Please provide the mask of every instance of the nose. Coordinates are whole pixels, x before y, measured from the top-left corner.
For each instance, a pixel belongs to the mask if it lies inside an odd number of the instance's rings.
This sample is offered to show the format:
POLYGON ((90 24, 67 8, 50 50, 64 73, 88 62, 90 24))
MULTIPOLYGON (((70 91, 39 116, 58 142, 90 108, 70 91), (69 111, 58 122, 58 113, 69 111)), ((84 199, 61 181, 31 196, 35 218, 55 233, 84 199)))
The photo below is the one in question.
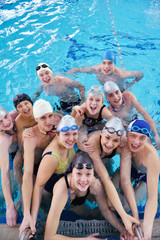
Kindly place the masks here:
POLYGON ((113 147, 113 143, 112 140, 109 140, 107 144, 108 147, 113 147))
POLYGON ((134 139, 134 144, 138 145, 139 143, 140 142, 138 137, 134 139))
POLYGON ((81 182, 86 182, 86 177, 83 173, 81 177, 81 182))

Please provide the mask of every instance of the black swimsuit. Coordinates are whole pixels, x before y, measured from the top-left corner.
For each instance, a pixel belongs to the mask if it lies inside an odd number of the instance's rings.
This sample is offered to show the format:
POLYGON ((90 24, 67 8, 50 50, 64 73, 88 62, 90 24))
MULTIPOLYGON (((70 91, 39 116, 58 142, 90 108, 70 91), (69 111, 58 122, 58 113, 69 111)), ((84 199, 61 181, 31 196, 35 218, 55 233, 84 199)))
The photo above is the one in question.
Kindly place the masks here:
POLYGON ((86 194, 86 195, 82 197, 77 197, 73 200, 71 200, 71 194, 69 185, 67 177, 67 175, 63 176, 65 177, 66 184, 68 189, 68 199, 67 204, 77 206, 78 205, 82 205, 85 201, 87 197, 87 195, 88 195, 90 191, 89 192, 89 187, 86 194))
POLYGON ((85 117, 83 121, 83 124, 88 126, 89 128, 92 127, 93 127, 101 121, 103 120, 102 116, 101 116, 103 108, 106 106, 104 105, 103 105, 100 111, 99 115, 97 119, 93 118, 87 116, 85 112, 84 114, 84 118, 85 117))

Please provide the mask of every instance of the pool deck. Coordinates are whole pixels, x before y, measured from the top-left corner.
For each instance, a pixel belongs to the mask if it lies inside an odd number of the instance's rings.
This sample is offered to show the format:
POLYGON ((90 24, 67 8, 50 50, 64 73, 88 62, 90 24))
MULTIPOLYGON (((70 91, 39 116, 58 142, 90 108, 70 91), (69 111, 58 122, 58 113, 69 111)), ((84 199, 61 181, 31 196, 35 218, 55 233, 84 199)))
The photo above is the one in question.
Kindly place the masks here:
MULTIPOLYGON (((20 238, 18 237, 19 231, 19 224, 16 226, 12 228, 9 227, 5 224, 0 224, 0 239, 5 240, 17 240, 20 238)), ((160 240, 160 219, 156 219, 154 223, 153 232, 152 240, 153 239, 155 239, 160 240)))

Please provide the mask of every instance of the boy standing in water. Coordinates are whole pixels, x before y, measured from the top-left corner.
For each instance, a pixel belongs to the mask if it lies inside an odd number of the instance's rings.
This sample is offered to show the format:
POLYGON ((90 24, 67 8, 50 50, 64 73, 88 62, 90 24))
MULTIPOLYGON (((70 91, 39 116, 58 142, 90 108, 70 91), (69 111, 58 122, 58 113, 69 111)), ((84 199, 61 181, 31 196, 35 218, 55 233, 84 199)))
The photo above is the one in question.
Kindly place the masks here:
POLYGON ((143 230, 144 240, 151 240, 153 224, 157 209, 158 187, 160 169, 160 165, 159 158, 158 154, 154 147, 149 143, 147 141, 150 135, 150 127, 146 121, 137 119, 129 124, 127 131, 127 145, 120 150, 120 181, 123 192, 126 199, 131 209, 133 216, 137 219, 139 219, 137 204, 145 195, 141 196, 147 192, 147 199, 145 207, 143 223, 143 230), (134 191, 131 182, 131 176, 135 181, 136 185, 134 191))
POLYGON ((108 108, 112 114, 113 116, 118 117, 120 118, 125 128, 127 128, 129 124, 129 123, 138 118, 138 113, 140 113, 143 117, 149 124, 154 134, 154 139, 156 144, 156 148, 160 150, 160 139, 158 133, 156 129, 156 126, 153 120, 149 114, 137 99, 134 94, 133 94, 129 91, 121 92, 117 84, 111 81, 109 81, 105 83, 104 88, 104 92, 107 100, 110 104, 108 108))
POLYGON ((55 135, 55 134, 54 130, 52 133, 52 130, 55 125, 54 126, 55 120, 53 110, 49 102, 46 101, 42 99, 38 99, 40 100, 36 101, 33 107, 33 114, 35 119, 37 123, 35 126, 27 129, 23 132, 23 137, 24 159, 24 168, 22 188, 22 194, 24 209, 24 217, 20 229, 25 229, 29 224, 31 217, 30 211, 31 205, 32 194, 33 186, 33 175, 36 175, 41 159, 42 154, 44 150, 48 145, 55 135))
POLYGON ((71 73, 81 72, 88 73, 92 74, 93 72, 97 77, 100 83, 103 85, 108 81, 113 81, 117 83, 122 91, 123 91, 127 88, 131 87, 134 83, 139 81, 139 80, 143 78, 143 73, 139 71, 126 71, 116 67, 116 57, 114 53, 110 51, 106 51, 102 57, 102 61, 101 64, 90 66, 79 68, 74 68, 68 71, 69 75, 71 73), (129 78, 133 78, 135 79, 126 86, 126 82, 125 80, 129 78))
POLYGON ((77 81, 74 81, 66 77, 62 76, 54 76, 53 78, 53 73, 51 69, 48 64, 44 63, 40 63, 36 68, 37 74, 42 83, 42 87, 40 91, 35 92, 36 97, 35 99, 39 96, 43 89, 47 95, 51 95, 59 97, 60 105, 60 109, 64 112, 69 114, 72 110, 72 107, 79 104, 84 102, 85 98, 84 97, 85 91, 85 87, 77 81), (74 90, 78 88, 79 94, 74 90))

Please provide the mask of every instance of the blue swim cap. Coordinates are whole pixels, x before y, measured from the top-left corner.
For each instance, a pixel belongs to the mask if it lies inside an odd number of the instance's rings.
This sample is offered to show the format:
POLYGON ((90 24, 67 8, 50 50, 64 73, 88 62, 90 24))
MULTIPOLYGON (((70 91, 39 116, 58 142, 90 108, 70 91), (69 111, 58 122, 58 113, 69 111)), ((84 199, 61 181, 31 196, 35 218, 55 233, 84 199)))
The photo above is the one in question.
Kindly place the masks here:
POLYGON ((127 129, 128 132, 137 132, 143 134, 144 134, 149 137, 150 137, 150 128, 149 124, 145 121, 143 120, 137 119, 133 121, 132 121, 129 125, 127 129))
POLYGON ((102 57, 102 60, 108 60, 113 61, 116 66, 116 57, 114 53, 115 52, 107 51, 106 51, 102 57))

